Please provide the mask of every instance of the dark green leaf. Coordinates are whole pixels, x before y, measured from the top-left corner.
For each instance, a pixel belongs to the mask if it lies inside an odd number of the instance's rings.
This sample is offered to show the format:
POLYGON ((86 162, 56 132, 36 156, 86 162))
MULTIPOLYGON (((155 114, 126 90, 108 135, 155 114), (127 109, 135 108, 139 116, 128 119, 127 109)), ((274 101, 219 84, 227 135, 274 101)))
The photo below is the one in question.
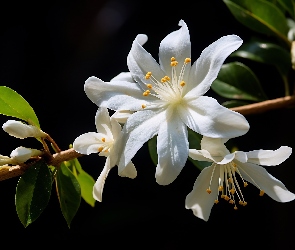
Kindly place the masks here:
POLYGON ((291 68, 291 59, 290 52, 279 46, 275 44, 271 43, 256 41, 251 41, 244 44, 236 51, 231 54, 231 56, 236 56, 244 58, 263 63, 268 64, 274 65, 279 71, 282 75, 287 76, 291 68))
POLYGON ((49 169, 45 162, 40 160, 36 163, 27 169, 26 171, 20 178, 17 185, 15 199, 17 213, 20 220, 22 224, 26 227, 37 219, 43 211, 47 205, 51 194, 52 181, 51 180, 51 174, 49 169))
POLYGON ((39 122, 37 117, 33 109, 25 99, 15 91, 8 87, 2 86, 0 86, 0 113, 4 115, 15 117, 23 120, 32 125, 39 127, 39 122))
POLYGON ((217 78, 213 83, 211 87, 216 93, 223 97, 234 99, 246 100, 255 101, 262 101, 267 99, 258 79, 257 78, 250 68, 243 64, 238 62, 234 62, 232 63, 224 64, 221 68, 217 78))
POLYGON ((68 225, 69 228, 71 223, 71 222, 74 217, 76 214, 80 205, 81 197, 81 189, 78 181, 71 171, 69 169, 66 165, 62 163, 58 169, 57 171, 56 178, 56 184, 61 210, 66 221, 68 225))
POLYGON ((222 104, 224 107, 231 108, 237 107, 249 104, 249 102, 242 101, 238 100, 232 100, 224 102, 222 104))
POLYGON ((290 16, 294 19, 295 17, 295 4, 294 0, 277 0, 282 7, 283 7, 285 11, 287 11, 290 16))
POLYGON ((287 24, 286 19, 283 12, 272 3, 264 0, 223 0, 235 18, 244 25, 250 29, 257 32, 268 35, 273 35, 278 37, 287 43, 290 47, 290 43, 287 38, 288 28, 287 24))
POLYGON ((150 156, 154 164, 157 166, 158 161, 157 148, 157 136, 155 136, 149 140, 148 143, 148 147, 150 156))

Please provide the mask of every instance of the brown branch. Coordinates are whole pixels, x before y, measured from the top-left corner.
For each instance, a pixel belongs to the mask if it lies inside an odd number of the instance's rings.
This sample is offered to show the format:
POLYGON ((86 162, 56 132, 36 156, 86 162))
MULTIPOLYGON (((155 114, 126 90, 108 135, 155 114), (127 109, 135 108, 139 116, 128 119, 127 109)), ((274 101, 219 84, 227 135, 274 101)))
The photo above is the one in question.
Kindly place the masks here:
MULTIPOLYGON (((69 150, 62 151, 58 153, 53 154, 52 157, 47 157, 49 156, 45 154, 43 158, 44 160, 48 159, 50 160, 47 160, 47 165, 58 166, 61 162, 71 160, 82 156, 84 155, 77 152, 73 149, 67 149, 69 150)), ((29 168, 32 163, 28 164, 26 164, 14 166, 0 166, 0 181, 8 179, 14 177, 22 175, 25 171, 25 170, 29 168)))
POLYGON ((288 107, 292 105, 295 105, 295 95, 291 95, 293 96, 288 96, 275 99, 271 100, 264 101, 257 103, 241 106, 233 108, 230 109, 237 112, 238 112, 244 115, 254 114, 259 113, 265 112, 269 110, 281 108, 288 107))

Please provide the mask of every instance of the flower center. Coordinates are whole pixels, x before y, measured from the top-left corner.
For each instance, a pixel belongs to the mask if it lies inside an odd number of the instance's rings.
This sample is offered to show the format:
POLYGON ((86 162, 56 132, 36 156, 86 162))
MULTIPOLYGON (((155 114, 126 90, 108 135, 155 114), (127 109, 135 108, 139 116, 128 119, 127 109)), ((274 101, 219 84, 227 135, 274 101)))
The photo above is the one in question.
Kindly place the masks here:
MULTIPOLYGON (((222 164, 218 164, 214 163, 214 165, 209 185, 209 188, 206 190, 209 195, 211 193, 211 189, 210 189, 213 176, 217 166, 220 168, 219 180, 218 193, 215 203, 216 205, 219 201, 218 198, 219 196, 230 203, 234 205, 234 209, 236 210, 238 209, 236 200, 238 200, 238 204, 244 206, 248 205, 247 204, 247 203, 244 199, 240 185, 237 179, 237 175, 241 178, 244 187, 248 187, 248 184, 243 178, 239 170, 239 167, 233 162, 229 162, 231 163, 220 165, 222 164)), ((243 171, 252 181, 260 191, 260 196, 264 196, 264 192, 250 176, 243 170, 243 171)))
MULTIPOLYGON (((191 62, 190 58, 185 59, 178 77, 177 74, 176 68, 178 65, 178 61, 172 56, 170 66, 171 64, 171 78, 167 75, 159 80, 154 77, 151 72, 147 72, 145 78, 151 81, 146 84, 147 90, 143 91, 143 96, 152 95, 170 104, 174 105, 178 105, 182 103, 183 92, 183 88, 186 84, 183 79, 185 70, 187 64, 191 62)), ((145 108, 147 106, 144 104, 142 104, 142 108, 145 108)))
POLYGON ((100 140, 99 138, 99 143, 97 143, 101 146, 98 147, 98 152, 100 152, 109 153, 113 145, 113 140, 108 140, 104 137, 103 136, 100 140))

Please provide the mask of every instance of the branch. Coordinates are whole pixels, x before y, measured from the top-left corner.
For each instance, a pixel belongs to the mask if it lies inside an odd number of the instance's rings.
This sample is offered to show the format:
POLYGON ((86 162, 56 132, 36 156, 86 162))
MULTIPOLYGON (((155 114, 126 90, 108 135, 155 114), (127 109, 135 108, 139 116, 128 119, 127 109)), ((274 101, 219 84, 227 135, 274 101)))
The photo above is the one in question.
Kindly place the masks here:
MULTIPOLYGON (((48 165, 57 166, 59 166, 60 162, 71 160, 82 156, 84 155, 77 152, 73 149, 67 149, 69 150, 62 151, 58 153, 54 154, 50 157, 46 157, 46 154, 44 158, 45 160, 48 158, 50 159, 46 161, 48 165)), ((8 179, 14 177, 22 175, 32 164, 36 162, 35 160, 33 163, 26 164, 13 166, 0 166, 0 181, 8 179)))
POLYGON ((295 95, 291 95, 293 96, 288 96, 274 99, 252 104, 231 108, 231 110, 238 112, 244 115, 261 113, 269 110, 287 107, 295 104, 295 95))

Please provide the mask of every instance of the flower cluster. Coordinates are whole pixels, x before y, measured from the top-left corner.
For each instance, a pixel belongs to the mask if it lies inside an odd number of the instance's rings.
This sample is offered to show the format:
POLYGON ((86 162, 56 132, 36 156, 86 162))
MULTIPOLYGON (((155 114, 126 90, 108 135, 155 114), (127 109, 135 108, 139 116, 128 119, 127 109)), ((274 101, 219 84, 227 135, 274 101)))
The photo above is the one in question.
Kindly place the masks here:
POLYGON ((97 133, 92 132, 83 134, 76 139, 73 145, 74 149, 82 154, 97 153, 107 157, 106 164, 93 189, 94 198, 101 201, 101 195, 105 179, 109 170, 114 166, 118 165, 118 174, 132 178, 136 177, 136 171, 131 161, 139 149, 150 139, 157 135, 157 146, 158 162, 155 175, 157 184, 168 185, 176 179, 184 166, 189 156, 194 159, 202 161, 213 161, 212 166, 204 169, 197 179, 192 192, 187 196, 186 207, 192 210, 197 217, 208 220, 213 203, 218 201, 218 192, 236 208, 236 203, 246 205, 236 177, 240 176, 245 186, 247 181, 258 187, 261 193, 266 193, 275 200, 285 202, 295 199, 294 195, 285 188, 283 184, 270 175, 257 164, 268 165, 277 165, 287 159, 291 153, 291 148, 283 147, 275 151, 259 150, 246 153, 238 151, 231 154, 222 143, 226 140, 246 134, 249 129, 249 124, 244 116, 221 105, 213 98, 205 95, 216 78, 226 58, 241 46, 242 42, 241 38, 235 35, 223 36, 203 50, 199 58, 193 64, 191 58, 191 45, 188 27, 184 21, 180 20, 179 29, 169 34, 161 41, 159 49, 159 63, 142 47, 147 41, 147 36, 143 34, 137 34, 127 58, 127 65, 130 72, 122 72, 108 83, 94 76, 87 79, 84 86, 85 92, 89 99, 99 107, 96 118, 97 133), (203 136, 201 150, 189 149, 188 132, 187 127, 203 136), (115 111, 114 115, 110 118, 106 109, 115 111))

